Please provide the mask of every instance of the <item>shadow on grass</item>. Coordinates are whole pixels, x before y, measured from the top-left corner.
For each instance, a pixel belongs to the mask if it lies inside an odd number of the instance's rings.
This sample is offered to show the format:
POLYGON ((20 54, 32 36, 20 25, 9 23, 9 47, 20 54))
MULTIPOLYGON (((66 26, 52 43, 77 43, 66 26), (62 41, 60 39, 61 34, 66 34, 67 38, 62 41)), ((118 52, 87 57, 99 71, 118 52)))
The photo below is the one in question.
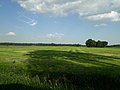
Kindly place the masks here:
POLYGON ((113 63, 111 63, 115 60, 119 59, 115 57, 98 55, 87 53, 74 52, 64 51, 46 50, 37 50, 39 51, 34 51, 27 54, 29 56, 28 63, 28 70, 30 73, 31 77, 36 77, 34 76, 38 75, 41 81, 47 81, 63 83, 63 84, 67 83, 68 86, 75 86, 78 90, 82 89, 99 90, 104 90, 102 89, 109 90, 116 90, 120 89, 120 66, 113 63))
POLYGON ((20 84, 1 84, 0 86, 0 90, 43 90, 41 89, 40 89, 33 87, 20 84))

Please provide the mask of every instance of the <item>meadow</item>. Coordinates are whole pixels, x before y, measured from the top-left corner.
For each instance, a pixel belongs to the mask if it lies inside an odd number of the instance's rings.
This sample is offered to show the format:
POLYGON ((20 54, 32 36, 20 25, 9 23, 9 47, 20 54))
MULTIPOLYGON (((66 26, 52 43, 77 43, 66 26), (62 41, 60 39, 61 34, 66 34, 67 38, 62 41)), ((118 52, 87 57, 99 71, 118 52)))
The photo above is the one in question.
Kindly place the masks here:
POLYGON ((76 46, 78 47, 72 46, 0 46, 0 90, 52 90, 119 90, 120 88, 120 48, 92 48, 82 47, 76 46))

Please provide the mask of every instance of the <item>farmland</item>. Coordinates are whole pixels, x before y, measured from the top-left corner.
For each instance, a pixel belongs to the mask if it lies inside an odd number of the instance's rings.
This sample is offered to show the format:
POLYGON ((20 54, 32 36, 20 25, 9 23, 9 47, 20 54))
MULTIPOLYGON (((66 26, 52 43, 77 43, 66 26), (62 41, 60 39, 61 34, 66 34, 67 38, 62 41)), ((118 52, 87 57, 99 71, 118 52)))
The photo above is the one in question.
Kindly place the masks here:
POLYGON ((120 89, 120 48, 92 48, 82 47, 76 46, 78 47, 72 46, 0 46, 0 90, 8 88, 12 90, 18 89, 19 90, 40 90, 85 90, 101 90, 105 89, 108 90, 113 89, 111 90, 116 90, 120 89))

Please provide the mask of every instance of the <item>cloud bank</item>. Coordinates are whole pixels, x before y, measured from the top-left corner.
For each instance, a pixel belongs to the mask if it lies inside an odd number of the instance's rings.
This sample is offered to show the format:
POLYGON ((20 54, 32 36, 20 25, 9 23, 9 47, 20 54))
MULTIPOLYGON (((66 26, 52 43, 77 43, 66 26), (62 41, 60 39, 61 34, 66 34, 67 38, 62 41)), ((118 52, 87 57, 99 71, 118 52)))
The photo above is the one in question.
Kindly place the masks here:
POLYGON ((29 11, 45 14, 50 14, 60 16, 65 16, 71 14, 79 14, 80 16, 85 18, 86 19, 94 21, 113 21, 111 22, 116 21, 120 21, 120 13, 118 12, 120 9, 120 0, 17 0, 17 1, 20 5, 20 6, 29 11))
POLYGON ((88 16, 87 19, 97 21, 120 21, 120 14, 118 12, 112 11, 110 13, 100 14, 98 15, 88 16))

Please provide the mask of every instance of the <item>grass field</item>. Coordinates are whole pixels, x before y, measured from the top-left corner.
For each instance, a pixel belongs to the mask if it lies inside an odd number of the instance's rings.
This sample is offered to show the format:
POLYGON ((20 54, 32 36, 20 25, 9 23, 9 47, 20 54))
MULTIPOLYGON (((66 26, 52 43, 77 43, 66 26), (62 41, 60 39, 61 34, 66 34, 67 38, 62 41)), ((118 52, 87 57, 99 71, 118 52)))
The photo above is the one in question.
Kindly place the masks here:
POLYGON ((0 46, 0 90, 52 90, 104 90, 120 90, 120 48, 93 48, 65 46, 14 46, 0 46))

